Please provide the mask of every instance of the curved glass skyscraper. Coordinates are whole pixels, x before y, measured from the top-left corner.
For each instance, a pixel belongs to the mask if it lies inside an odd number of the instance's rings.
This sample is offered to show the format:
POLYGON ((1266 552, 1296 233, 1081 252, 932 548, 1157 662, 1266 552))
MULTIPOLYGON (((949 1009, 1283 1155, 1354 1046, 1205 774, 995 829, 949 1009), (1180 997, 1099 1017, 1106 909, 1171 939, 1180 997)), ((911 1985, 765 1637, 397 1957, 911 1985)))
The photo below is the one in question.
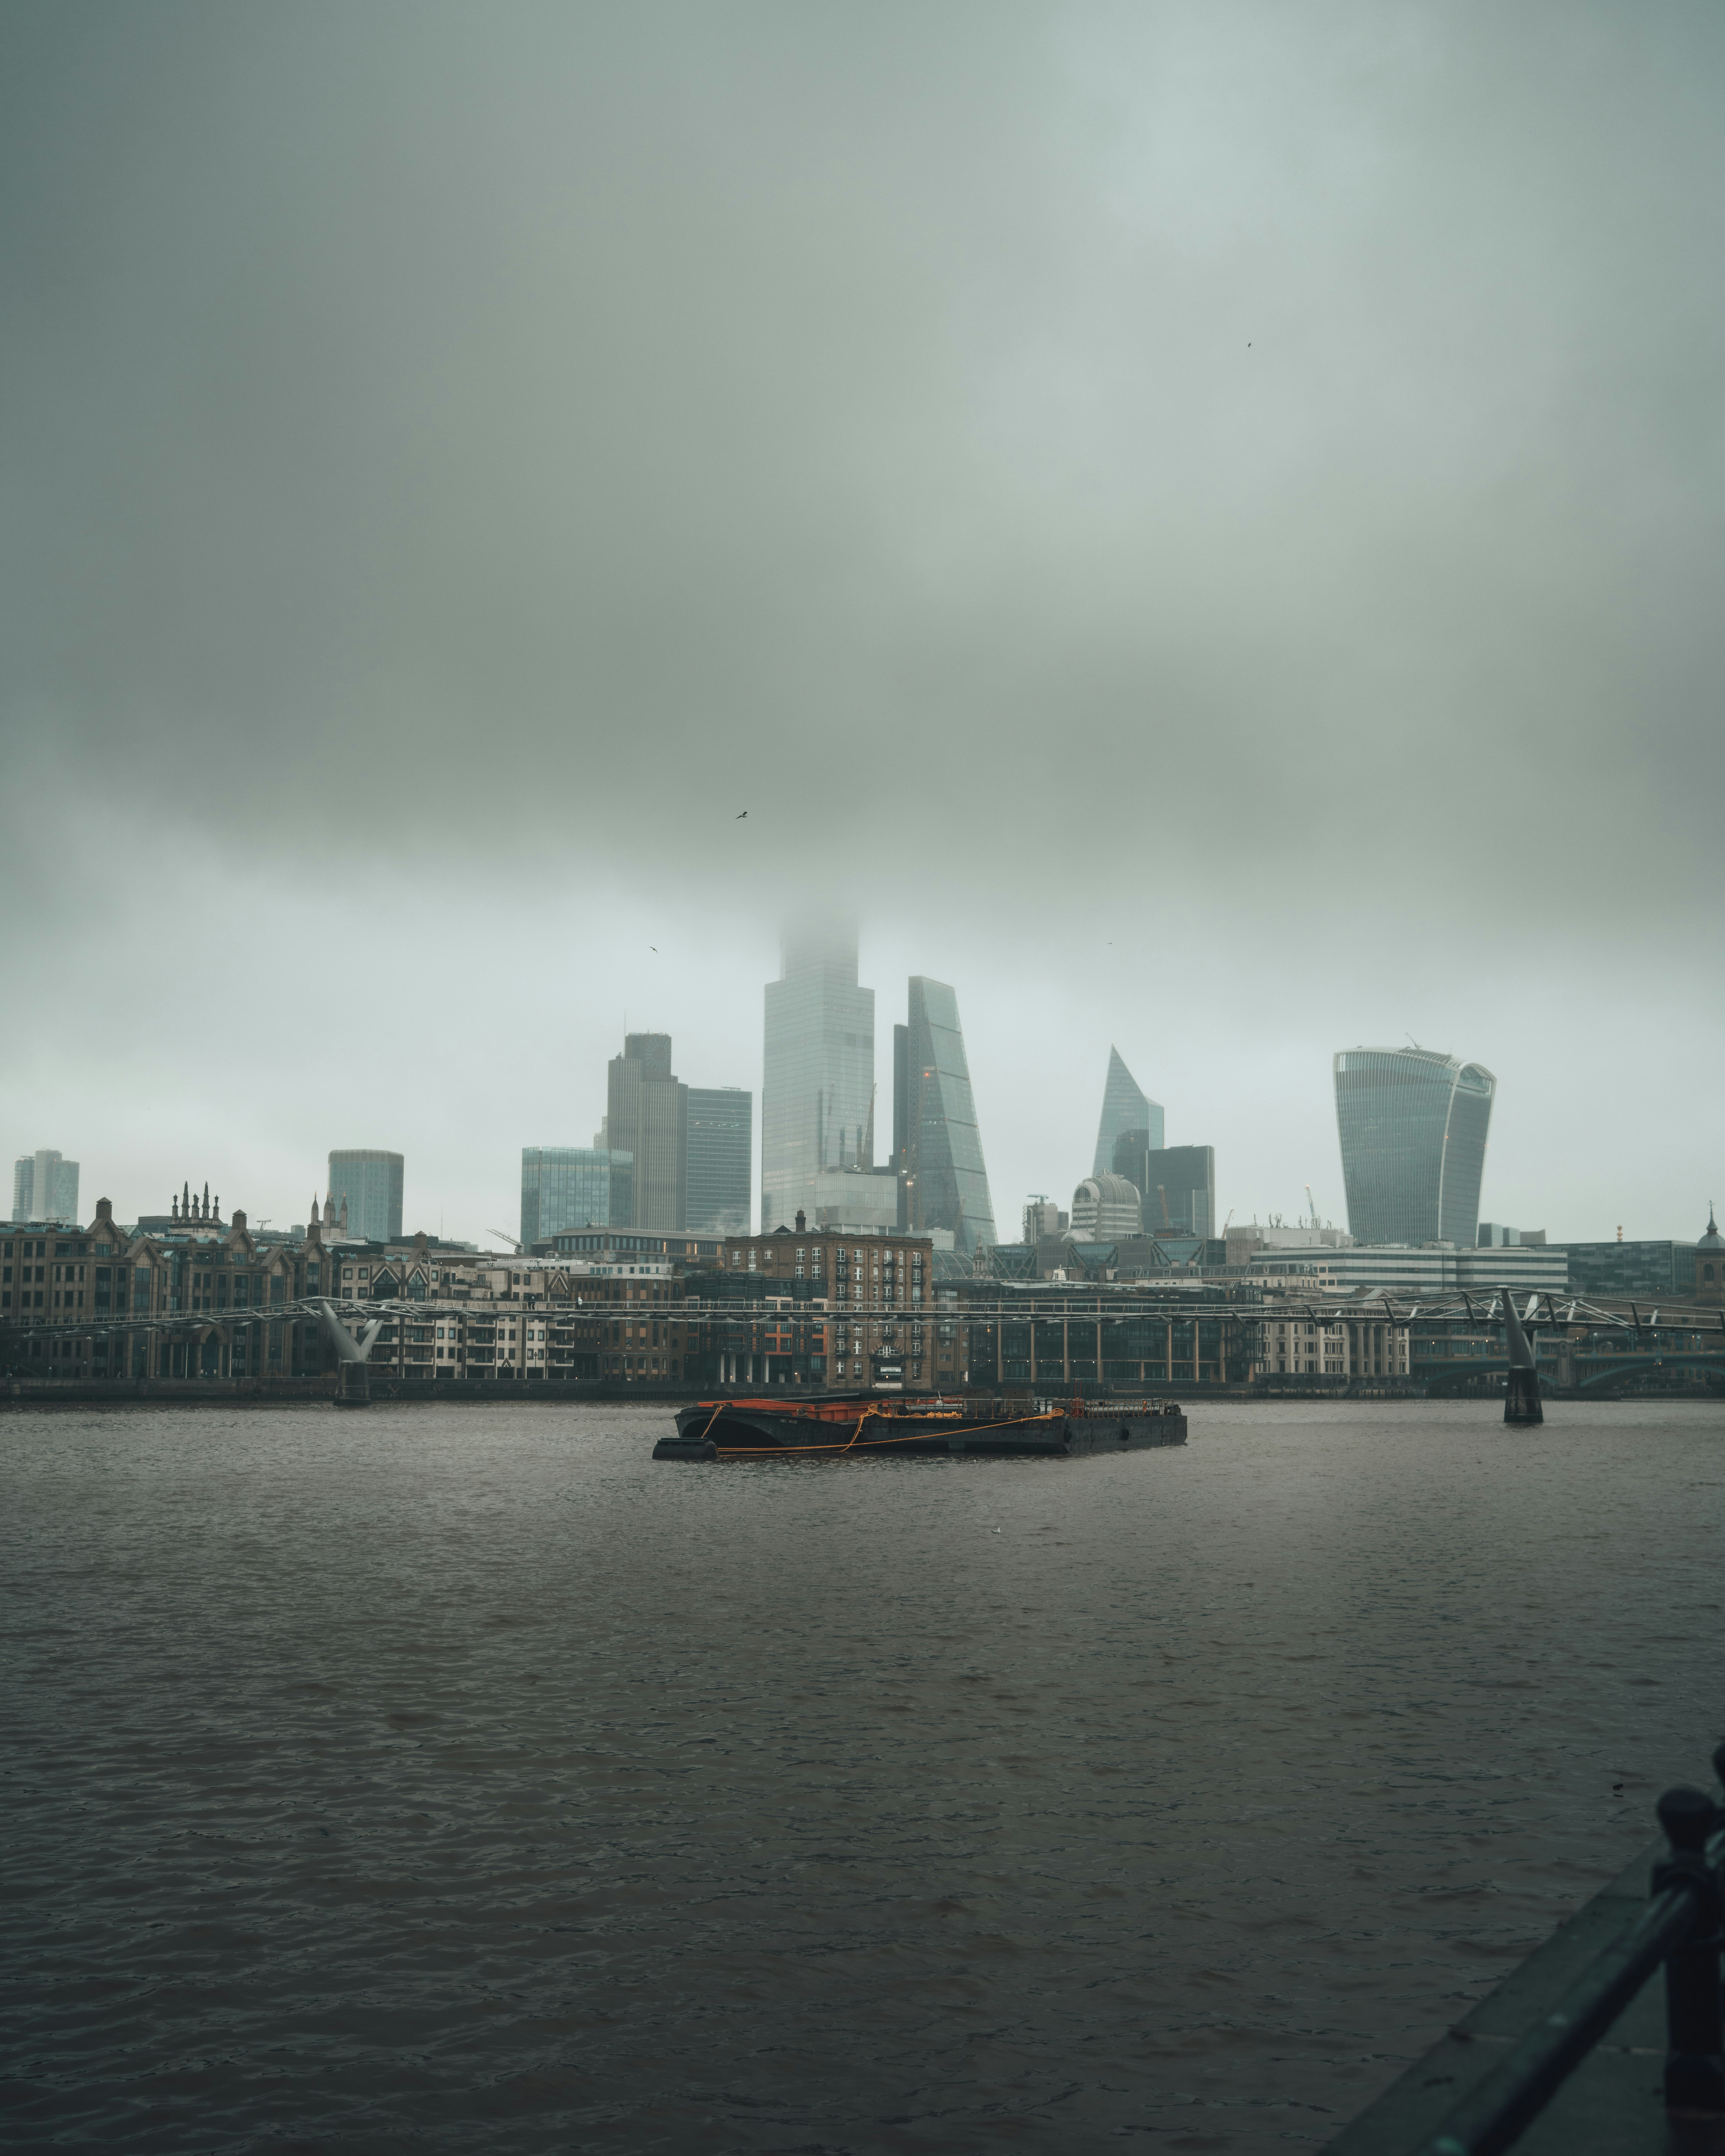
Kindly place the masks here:
POLYGON ((1335 1055, 1334 1077, 1339 1137, 1350 1233, 1363 1244, 1418 1244, 1442 1241, 1471 1248, 1476 1239, 1481 1178, 1496 1079, 1485 1067, 1423 1049, 1359 1049, 1335 1055))
POLYGON ((905 1164, 911 1174, 911 1230, 939 1228, 952 1230, 955 1250, 964 1256, 994 1245, 998 1239, 955 993, 950 986, 925 977, 911 977, 902 1076, 909 1097, 895 1104, 895 1125, 906 1130, 909 1147, 905 1164))

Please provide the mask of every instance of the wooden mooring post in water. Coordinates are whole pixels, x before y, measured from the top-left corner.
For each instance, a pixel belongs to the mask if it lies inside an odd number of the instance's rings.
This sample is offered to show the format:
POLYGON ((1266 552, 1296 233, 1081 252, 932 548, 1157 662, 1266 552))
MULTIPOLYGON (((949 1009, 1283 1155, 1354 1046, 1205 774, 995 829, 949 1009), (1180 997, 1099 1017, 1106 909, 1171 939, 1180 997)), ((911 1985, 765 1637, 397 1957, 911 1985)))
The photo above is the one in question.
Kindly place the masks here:
MULTIPOLYGON (((1491 2156, 1514 2148, 1521 2156, 1629 2156, 1640 2150, 1712 2156, 1725 2149, 1725 2046, 1721 2005, 1722 1902, 1725 1902, 1725 1809, 1704 1791, 1683 1786, 1666 1791, 1656 1807, 1664 1840, 1651 1846, 1328 2145, 1328 2156, 1491 2156), (1663 1986, 1648 1984, 1662 1968, 1663 1986)), ((1712 1756, 1716 1772, 1725 1784, 1725 1743, 1712 1756)))

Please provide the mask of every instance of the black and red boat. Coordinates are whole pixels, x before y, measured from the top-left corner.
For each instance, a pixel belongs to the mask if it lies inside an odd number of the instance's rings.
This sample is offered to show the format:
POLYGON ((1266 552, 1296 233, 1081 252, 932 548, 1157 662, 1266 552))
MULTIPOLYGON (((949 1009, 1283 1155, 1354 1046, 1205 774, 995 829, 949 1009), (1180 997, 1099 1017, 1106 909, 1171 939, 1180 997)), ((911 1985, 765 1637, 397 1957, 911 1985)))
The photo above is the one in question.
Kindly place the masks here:
POLYGON ((1076 1400, 1065 1404, 1040 1404, 1029 1399, 946 1399, 933 1396, 831 1394, 803 1399, 764 1397, 708 1399, 684 1409, 676 1415, 676 1435, 662 1439, 653 1450, 655 1460, 697 1460, 838 1457, 864 1454, 978 1454, 1017 1456, 1054 1456, 1143 1450, 1185 1443, 1188 1423, 1181 1408, 1169 1402, 1076 1400))

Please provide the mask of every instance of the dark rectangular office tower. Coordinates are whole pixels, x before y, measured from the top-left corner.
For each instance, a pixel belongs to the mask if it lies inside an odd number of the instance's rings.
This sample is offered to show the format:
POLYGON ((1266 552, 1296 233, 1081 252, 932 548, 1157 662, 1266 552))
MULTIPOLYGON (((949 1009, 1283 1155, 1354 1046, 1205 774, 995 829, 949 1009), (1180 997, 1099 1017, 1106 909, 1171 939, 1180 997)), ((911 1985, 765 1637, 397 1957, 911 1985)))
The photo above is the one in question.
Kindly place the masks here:
POLYGON ((1207 1238, 1216 1234, 1214 1150, 1208 1145, 1153 1148, 1145 1143, 1146 1132, 1128 1132, 1117 1140, 1112 1171, 1135 1183, 1142 1197, 1142 1230, 1148 1237, 1166 1231, 1207 1238))
POLYGON ((684 1229, 686 1189, 688 1088, 676 1078, 671 1069, 671 1037, 662 1034, 628 1034, 623 1055, 610 1060, 608 1070, 607 1135, 608 1148, 633 1156, 633 1227, 660 1231, 684 1229))
POLYGON ((712 1089, 691 1087, 688 1091, 686 1229, 691 1233, 720 1236, 750 1234, 753 1096, 747 1090, 732 1087, 712 1089))

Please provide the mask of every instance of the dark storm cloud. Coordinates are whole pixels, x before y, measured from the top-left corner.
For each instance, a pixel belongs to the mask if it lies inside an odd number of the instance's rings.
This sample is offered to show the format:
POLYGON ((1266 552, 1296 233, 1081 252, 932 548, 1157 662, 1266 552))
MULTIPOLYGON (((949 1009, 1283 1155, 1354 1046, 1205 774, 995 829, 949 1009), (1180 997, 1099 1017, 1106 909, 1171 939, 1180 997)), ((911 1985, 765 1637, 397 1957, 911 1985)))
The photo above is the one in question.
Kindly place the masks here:
MULTIPOLYGON (((1235 896, 1302 860, 1437 872, 1492 866, 1523 903, 1552 896, 1539 857, 1635 861, 1609 904, 1661 909, 1691 889, 1719 777, 1721 18, 1698 9, 8 9, 3 57, 5 726, 17 770, 44 759, 73 790, 270 846, 331 843, 589 860, 649 846, 716 862, 744 804, 757 847, 812 870, 846 836, 963 883, 1036 829, 1081 857, 1128 834, 1189 875, 1224 844, 1235 896)), ((1587 911, 1599 886, 1565 876, 1561 908, 1587 911)))

